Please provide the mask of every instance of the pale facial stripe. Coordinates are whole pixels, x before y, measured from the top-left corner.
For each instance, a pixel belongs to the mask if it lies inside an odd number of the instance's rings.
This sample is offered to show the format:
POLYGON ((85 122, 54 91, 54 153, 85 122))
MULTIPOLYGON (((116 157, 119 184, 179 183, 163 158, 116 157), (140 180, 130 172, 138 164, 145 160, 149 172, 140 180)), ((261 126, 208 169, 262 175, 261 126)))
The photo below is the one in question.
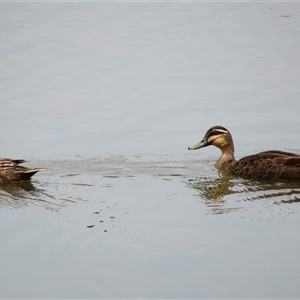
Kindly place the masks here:
POLYGON ((213 135, 222 134, 228 134, 228 131, 226 130, 220 129, 216 129, 214 130, 209 134, 215 134, 213 135))
POLYGON ((219 129, 214 129, 213 131, 208 134, 208 138, 207 139, 209 143, 211 143, 218 138, 219 138, 219 136, 224 134, 228 134, 228 131, 227 130, 219 129))

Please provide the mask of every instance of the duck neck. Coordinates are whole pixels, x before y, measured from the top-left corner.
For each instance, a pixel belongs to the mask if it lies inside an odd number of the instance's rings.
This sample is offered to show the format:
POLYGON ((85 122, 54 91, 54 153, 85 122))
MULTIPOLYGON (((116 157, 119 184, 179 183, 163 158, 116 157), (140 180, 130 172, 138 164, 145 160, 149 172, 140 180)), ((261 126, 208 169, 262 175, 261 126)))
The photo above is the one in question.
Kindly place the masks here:
POLYGON ((234 146, 232 145, 230 145, 223 148, 221 148, 222 154, 220 158, 218 160, 216 164, 216 168, 221 170, 225 170, 226 169, 235 161, 234 152, 234 146))

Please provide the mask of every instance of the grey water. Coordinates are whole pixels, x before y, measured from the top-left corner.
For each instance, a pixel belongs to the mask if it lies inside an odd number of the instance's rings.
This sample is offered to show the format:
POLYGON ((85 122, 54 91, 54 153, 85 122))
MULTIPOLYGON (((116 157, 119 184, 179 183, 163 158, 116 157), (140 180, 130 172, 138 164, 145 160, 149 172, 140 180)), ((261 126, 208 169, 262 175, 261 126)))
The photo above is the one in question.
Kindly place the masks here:
POLYGON ((201 139, 209 127, 216 125, 225 126, 233 135, 237 158, 263 150, 274 149, 300 152, 299 127, 300 62, 299 49, 300 4, 296 2, 284 3, 271 2, 251 3, 160 2, 20 3, 0 2, 0 156, 30 160, 25 166, 47 167, 27 182, 0 185, 0 298, 58 298, 162 298, 299 298, 300 252, 300 182, 277 182, 249 180, 219 174, 213 166, 219 154, 218 149, 210 147, 196 151, 187 151, 188 147, 201 139))

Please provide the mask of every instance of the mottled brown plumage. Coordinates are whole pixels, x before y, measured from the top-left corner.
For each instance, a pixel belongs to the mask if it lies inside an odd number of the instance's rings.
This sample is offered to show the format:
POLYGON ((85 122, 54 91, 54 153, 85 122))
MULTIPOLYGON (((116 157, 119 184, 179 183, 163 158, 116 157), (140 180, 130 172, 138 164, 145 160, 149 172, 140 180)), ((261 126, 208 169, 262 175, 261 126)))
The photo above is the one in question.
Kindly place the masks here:
POLYGON ((216 164, 216 168, 220 170, 226 170, 235 175, 236 175, 248 178, 274 179, 291 179, 300 180, 300 154, 299 154, 276 150, 265 151, 253 155, 247 156, 236 161, 234 155, 234 146, 232 137, 229 131, 225 128, 221 126, 214 126, 207 131, 203 139, 198 143, 188 148, 190 150, 194 150, 211 145, 218 147, 223 152, 216 164))
POLYGON ((35 173, 41 170, 45 170, 45 168, 29 168, 21 166, 18 165, 21 163, 27 162, 25 160, 21 159, 15 159, 17 160, 6 158, 0 158, 0 183, 4 183, 23 180, 27 180, 31 178, 35 173))

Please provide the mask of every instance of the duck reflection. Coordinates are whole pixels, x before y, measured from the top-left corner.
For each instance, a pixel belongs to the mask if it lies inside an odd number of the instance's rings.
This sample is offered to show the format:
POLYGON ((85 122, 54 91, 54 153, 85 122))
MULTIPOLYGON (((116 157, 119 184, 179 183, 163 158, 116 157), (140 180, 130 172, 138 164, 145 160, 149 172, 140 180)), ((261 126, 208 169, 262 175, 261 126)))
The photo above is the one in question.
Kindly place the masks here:
POLYGON ((35 187, 31 180, 26 180, 22 181, 13 182, 5 183, 0 183, 0 207, 8 206, 19 207, 26 206, 33 201, 27 201, 29 200, 37 200, 41 202, 45 202, 45 200, 41 200, 46 197, 48 198, 52 196, 46 194, 45 191, 39 188, 35 187), (26 201, 21 201, 25 199, 26 201))
POLYGON ((26 181, 12 182, 8 183, 4 183, 0 184, 1 189, 13 195, 18 196, 23 196, 24 193, 32 192, 37 190, 32 183, 31 180, 24 180, 26 181))
POLYGON ((277 182, 265 180, 247 180, 235 177, 229 174, 221 172, 218 176, 206 177, 198 177, 193 179, 189 179, 188 186, 197 192, 197 194, 211 210, 215 214, 220 214, 235 210, 244 209, 243 201, 252 201, 266 199, 271 199, 274 204, 295 203, 300 201, 300 182, 296 181, 292 182, 288 181, 279 181, 277 182))
POLYGON ((234 185, 234 183, 230 181, 230 178, 224 176, 220 176, 216 177, 215 176, 211 177, 203 177, 192 179, 189 180, 189 186, 196 190, 202 198, 204 198, 208 200, 221 200, 224 196, 232 194, 232 188, 234 185))

